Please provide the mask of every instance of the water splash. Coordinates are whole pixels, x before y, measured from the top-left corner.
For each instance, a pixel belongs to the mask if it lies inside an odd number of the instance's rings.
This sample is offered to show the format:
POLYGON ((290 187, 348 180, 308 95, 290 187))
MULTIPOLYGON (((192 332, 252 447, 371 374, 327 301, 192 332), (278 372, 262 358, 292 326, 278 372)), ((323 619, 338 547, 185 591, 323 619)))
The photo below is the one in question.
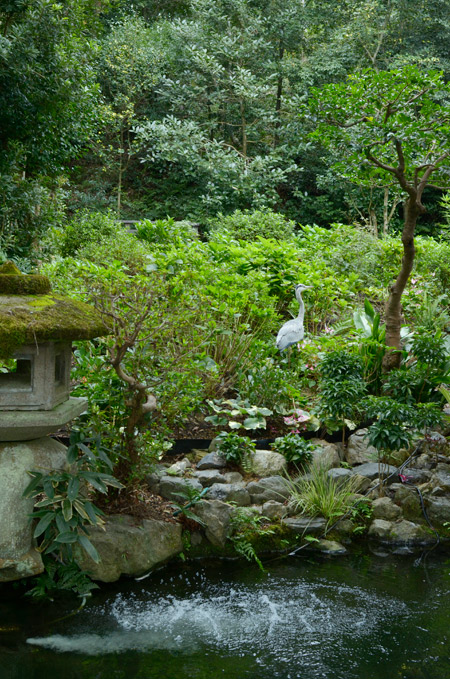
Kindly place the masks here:
POLYGON ((67 636, 59 635, 28 639, 28 643, 55 651, 99 655, 133 650, 141 652, 164 650, 181 652, 214 651, 230 655, 248 653, 257 656, 259 665, 269 666, 275 656, 278 663, 299 667, 306 662, 310 668, 319 662, 318 656, 320 648, 320 665, 323 671, 327 657, 332 657, 350 647, 356 638, 363 639, 370 636, 372 643, 378 632, 383 632, 389 623, 408 614, 407 606, 393 597, 377 594, 357 587, 343 586, 324 581, 313 583, 295 579, 267 581, 262 585, 241 585, 230 588, 229 584, 213 585, 203 581, 200 588, 183 596, 171 595, 156 597, 149 589, 127 596, 119 594, 105 607, 91 607, 88 612, 93 630, 102 627, 102 632, 84 632, 67 636))

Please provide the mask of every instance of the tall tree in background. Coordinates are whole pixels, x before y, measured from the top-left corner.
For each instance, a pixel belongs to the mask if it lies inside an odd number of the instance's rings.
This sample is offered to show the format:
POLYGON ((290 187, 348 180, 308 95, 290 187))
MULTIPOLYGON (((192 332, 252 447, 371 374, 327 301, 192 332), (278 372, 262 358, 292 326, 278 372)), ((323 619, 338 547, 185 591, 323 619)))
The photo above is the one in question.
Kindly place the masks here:
POLYGON ((341 160, 334 163, 333 170, 358 185, 399 186, 404 198, 404 222, 402 234, 403 254, 401 269, 391 288, 386 308, 386 345, 394 350, 386 353, 383 367, 387 371, 400 364, 401 297, 413 267, 415 251, 414 236, 417 220, 425 211, 423 198, 426 187, 450 188, 450 85, 446 84, 441 72, 425 72, 414 66, 407 66, 401 70, 385 71, 365 70, 361 74, 349 76, 346 82, 314 90, 304 114, 311 117, 311 123, 317 127, 312 136, 341 156, 341 160))

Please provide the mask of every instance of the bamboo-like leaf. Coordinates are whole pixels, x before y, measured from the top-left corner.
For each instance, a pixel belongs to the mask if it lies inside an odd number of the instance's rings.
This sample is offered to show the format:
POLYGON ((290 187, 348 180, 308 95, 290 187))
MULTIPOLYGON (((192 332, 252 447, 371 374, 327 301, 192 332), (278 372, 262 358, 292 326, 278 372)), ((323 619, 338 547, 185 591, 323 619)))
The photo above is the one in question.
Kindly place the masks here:
POLYGON ((68 544, 74 543, 78 541, 78 536, 76 532, 72 531, 68 531, 64 533, 60 533, 55 539, 55 542, 59 543, 68 544))
POLYGON ((69 522, 72 517, 73 513, 72 502, 67 498, 63 500, 62 505, 62 512, 65 520, 69 522))
POLYGON ((74 501, 78 496, 79 489, 80 485, 80 481, 78 477, 74 477, 70 479, 68 486, 67 492, 67 496, 70 501, 74 501))
POLYGON ((37 487, 41 481, 43 476, 43 474, 39 472, 30 472, 31 476, 33 477, 32 479, 23 492, 23 497, 29 497, 32 493, 37 487))
POLYGON ((43 534, 48 527, 54 519, 54 513, 49 511, 46 515, 41 518, 36 527, 33 534, 33 537, 36 538, 43 534))
POLYGON ((100 557, 96 549, 85 535, 79 535, 78 540, 81 545, 87 553, 92 559, 96 563, 100 563, 100 557))

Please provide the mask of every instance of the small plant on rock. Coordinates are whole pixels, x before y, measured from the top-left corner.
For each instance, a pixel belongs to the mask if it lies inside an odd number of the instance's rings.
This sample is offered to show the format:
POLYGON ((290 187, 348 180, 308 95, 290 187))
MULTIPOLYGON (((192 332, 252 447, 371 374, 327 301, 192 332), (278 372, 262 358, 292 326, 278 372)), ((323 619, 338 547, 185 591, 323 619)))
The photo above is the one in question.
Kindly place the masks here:
POLYGON ((216 439, 218 447, 218 454, 226 460, 226 462, 242 467, 247 471, 251 471, 252 459, 255 449, 255 444, 247 437, 240 436, 235 432, 221 432, 216 439))
POLYGON ((298 434, 290 433, 284 436, 276 438, 274 442, 271 446, 273 450, 281 454, 286 458, 287 462, 296 464, 299 468, 303 469, 312 461, 312 453, 317 446, 297 435, 298 434))

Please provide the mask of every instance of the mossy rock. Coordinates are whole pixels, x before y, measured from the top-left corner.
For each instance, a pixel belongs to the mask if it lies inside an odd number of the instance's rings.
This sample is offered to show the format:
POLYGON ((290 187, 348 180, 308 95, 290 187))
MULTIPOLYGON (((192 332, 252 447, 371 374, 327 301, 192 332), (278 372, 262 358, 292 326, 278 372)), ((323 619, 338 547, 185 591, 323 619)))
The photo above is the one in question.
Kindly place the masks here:
POLYGON ((48 341, 75 340, 91 339, 111 332, 97 311, 92 307, 80 301, 54 294, 30 295, 23 296, 15 295, 0 297, 0 359, 4 360, 11 357, 21 345, 40 343, 48 341))
POLYGON ((7 261, 0 268, 0 295, 31 295, 46 294, 51 291, 51 287, 49 279, 45 276, 37 274, 29 275, 23 275, 13 262, 7 261))

